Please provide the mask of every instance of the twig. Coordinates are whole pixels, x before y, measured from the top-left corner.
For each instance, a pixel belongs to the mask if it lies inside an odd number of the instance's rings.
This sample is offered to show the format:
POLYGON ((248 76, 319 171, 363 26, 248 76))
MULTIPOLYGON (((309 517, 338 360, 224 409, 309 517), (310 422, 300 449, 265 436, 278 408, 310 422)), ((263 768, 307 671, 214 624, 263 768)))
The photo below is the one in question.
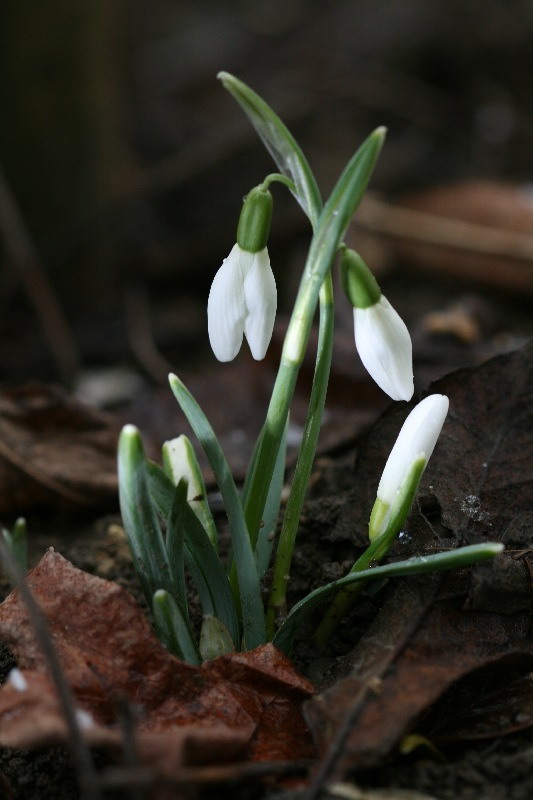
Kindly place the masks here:
POLYGON ((163 786, 178 788, 187 786, 202 785, 206 786, 218 783, 243 781, 272 775, 285 776, 300 775, 308 771, 311 764, 307 761, 299 761, 293 762, 249 762, 238 764, 227 764, 185 767, 181 769, 179 777, 173 778, 156 776, 153 771, 145 767, 138 767, 134 769, 111 767, 104 771, 102 775, 102 785, 109 789, 125 788, 131 786, 136 786, 148 789, 163 786))
MULTIPOLYGON (((126 697, 120 697, 118 704, 120 726, 122 731, 122 749, 125 767, 132 770, 138 770, 140 762, 135 735, 135 729, 133 716, 131 708, 126 697)), ((132 800, 142 800, 145 796, 142 786, 134 782, 130 787, 132 800)))
POLYGON ((20 569, 2 540, 0 540, 0 558, 8 575, 22 598, 35 631, 35 635, 47 664, 48 670, 55 687, 69 733, 69 744, 82 800, 102 800, 102 795, 90 751, 83 737, 77 720, 74 699, 68 683, 65 677, 47 624, 40 608, 28 587, 20 569))
POLYGON ((0 165, 0 232, 10 259, 16 268, 22 280, 29 298, 35 310, 55 361, 60 376, 68 387, 72 385, 79 369, 79 356, 72 332, 46 273, 44 266, 4 173, 0 165))
POLYGON ((391 237, 406 239, 442 247, 448 247, 468 252, 496 257, 503 257, 528 262, 529 272, 533 255, 533 235, 451 218, 385 202, 374 195, 367 193, 359 209, 354 223, 373 232, 391 237))
POLYGON ((46 488, 75 503, 84 506, 89 504, 87 498, 81 494, 65 486, 58 481, 30 462, 13 449, 0 437, 0 453, 5 459, 46 488))
POLYGON ((173 371, 173 366, 161 354, 154 339, 150 317, 148 302, 145 292, 139 287, 135 288, 128 287, 125 294, 125 305, 127 333, 131 349, 141 365, 149 376, 158 383, 166 383, 168 374, 173 371))

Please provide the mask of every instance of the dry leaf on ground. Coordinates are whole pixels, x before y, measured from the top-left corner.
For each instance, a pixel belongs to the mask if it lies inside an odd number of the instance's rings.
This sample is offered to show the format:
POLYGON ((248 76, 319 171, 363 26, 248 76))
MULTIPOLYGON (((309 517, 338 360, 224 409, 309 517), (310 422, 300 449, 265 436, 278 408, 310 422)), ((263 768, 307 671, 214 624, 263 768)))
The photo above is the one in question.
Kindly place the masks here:
POLYGON ((9 390, 4 389, 0 394, 0 513, 20 513, 38 505, 56 506, 106 507, 116 498, 117 487, 116 468, 116 445, 118 430, 110 416, 83 405, 59 389, 40 385, 30 385, 9 390))
MULTIPOLYGON (((531 464, 527 461, 531 378, 531 346, 509 355, 498 357, 474 370, 461 370, 434 384, 429 391, 449 394, 451 411, 420 490, 421 511, 413 512, 391 555, 401 557, 474 541, 493 540, 524 549, 508 549, 497 561, 475 568, 476 581, 469 571, 407 579, 391 586, 389 597, 366 634, 343 664, 345 677, 306 705, 306 716, 322 753, 329 758, 335 745, 340 751, 334 766, 337 773, 378 764, 456 680, 475 674, 471 684, 473 690, 482 688, 487 668, 507 689, 507 698, 511 704, 533 702, 532 683, 524 678, 533 668, 533 639, 531 635, 531 598, 523 589, 530 576, 531 518, 530 506, 531 464), (345 738, 338 733, 349 716, 345 738), (513 689, 519 700, 512 700, 513 689)), ((347 505, 338 523, 340 527, 355 526, 363 531, 374 493, 367 483, 376 484, 392 440, 408 409, 396 408, 382 418, 365 439, 358 454, 355 500, 347 505)), ((445 726, 448 712, 453 725, 454 707, 451 703, 441 706, 440 726, 445 726)), ((533 717, 525 710, 521 727, 532 724, 533 717)), ((481 693, 476 704, 478 716, 484 712, 481 693)), ((484 708, 488 715, 492 701, 488 696, 484 708)), ((503 724, 494 734, 513 729, 503 724)))
MULTIPOLYGON (((313 749, 300 709, 302 700, 313 693, 313 686, 293 669, 291 662, 270 644, 247 653, 224 656, 196 668, 173 657, 157 640, 142 612, 128 593, 117 585, 81 572, 54 551, 49 551, 29 574, 28 585, 44 614, 67 679, 79 708, 90 715, 91 723, 84 729, 92 744, 113 745, 121 740, 117 727, 119 702, 127 701, 137 718, 139 749, 150 761, 161 760, 161 752, 173 755, 163 761, 181 766, 185 758, 183 750, 196 753, 193 762, 230 758, 242 753, 245 745, 252 760, 300 759, 311 756, 313 749)), ((0 690, 0 746, 37 746, 65 740, 66 730, 45 671, 45 664, 23 602, 15 589, 0 607, 0 636, 13 651, 29 689, 20 693, 10 682, 0 690)))

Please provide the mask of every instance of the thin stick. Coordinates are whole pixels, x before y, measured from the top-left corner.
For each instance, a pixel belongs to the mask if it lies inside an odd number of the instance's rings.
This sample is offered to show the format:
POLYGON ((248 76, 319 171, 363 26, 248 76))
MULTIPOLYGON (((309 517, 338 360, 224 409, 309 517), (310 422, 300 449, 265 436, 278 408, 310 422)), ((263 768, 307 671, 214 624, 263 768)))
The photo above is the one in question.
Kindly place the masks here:
POLYGON ((529 267, 533 257, 533 235, 462 220, 455 219, 403 206, 390 204, 369 193, 362 202, 355 220, 356 225, 382 235, 421 242, 441 247, 448 247, 473 253, 514 259, 527 262, 529 267))
POLYGON ((43 614, 39 606, 28 587, 20 569, 4 543, 0 539, 0 559, 3 563, 6 572, 17 589, 26 608, 35 631, 35 635, 47 664, 48 670, 55 687, 69 733, 69 744, 82 800, 103 800, 97 776, 90 751, 83 737, 77 720, 74 699, 68 683, 63 672, 52 638, 43 614))
POLYGON ((39 319, 44 335, 48 343, 59 373, 66 385, 71 386, 79 370, 79 359, 78 352, 72 332, 46 273, 42 260, 33 241, 6 177, 0 164, 0 232, 10 259, 16 268, 22 280, 29 298, 39 319))

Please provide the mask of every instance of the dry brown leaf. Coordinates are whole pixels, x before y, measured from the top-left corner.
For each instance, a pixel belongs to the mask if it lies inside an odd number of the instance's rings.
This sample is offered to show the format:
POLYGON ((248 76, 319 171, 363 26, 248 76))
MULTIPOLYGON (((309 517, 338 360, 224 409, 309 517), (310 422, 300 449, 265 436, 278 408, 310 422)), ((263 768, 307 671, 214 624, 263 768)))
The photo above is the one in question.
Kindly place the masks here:
POLYGON ((530 186, 519 186, 487 181, 472 181, 434 187, 401 198, 400 206, 391 208, 391 215, 397 214, 395 249, 402 259, 411 265, 444 273, 483 284, 533 293, 533 272, 531 261, 533 250, 533 206, 530 186), (402 239, 402 220, 404 235, 402 239))
MULTIPOLYGON (((424 513, 413 512, 391 555, 401 557, 483 540, 502 541, 521 550, 508 550, 497 560, 470 571, 405 579, 390 588, 390 595, 368 632, 344 662, 345 677, 306 705, 306 716, 325 759, 334 745, 342 755, 335 763, 336 772, 376 765, 456 681, 474 674, 471 685, 473 692, 483 684, 484 669, 501 676, 510 708, 530 707, 533 695, 531 681, 518 680, 533 667, 533 640, 530 629, 531 597, 526 590, 530 574, 524 561, 531 534, 530 489, 531 485, 530 438, 531 346, 492 360, 475 369, 458 371, 434 384, 429 390, 450 395, 450 413, 420 488, 420 504, 424 513), (344 724, 346 734, 340 746, 338 738, 344 724)), ((354 498, 344 510, 337 527, 364 531, 379 476, 388 451, 408 409, 394 408, 379 421, 360 446, 354 498)), ((480 697, 471 701, 486 718, 491 707, 480 697)), ((454 707, 448 703, 440 708, 439 727, 446 727, 445 710, 454 707)), ((521 719, 521 728, 533 723, 533 716, 521 719)), ((504 723, 499 733, 514 729, 504 723)))
POLYGON ((40 385, 30 385, 0 392, 0 513, 14 512, 19 514, 36 505, 58 506, 107 506, 116 495, 117 488, 116 467, 116 445, 118 430, 111 417, 81 404, 57 388, 40 385))
MULTIPOLYGON (((91 742, 111 745, 117 742, 118 702, 126 700, 137 716, 136 727, 140 749, 149 748, 154 760, 158 749, 152 741, 157 736, 164 751, 178 747, 170 762, 183 763, 182 747, 199 750, 195 763, 202 759, 201 744, 209 741, 209 750, 233 755, 247 744, 251 760, 297 759, 310 756, 314 750, 300 711, 301 701, 314 692, 311 683, 297 674, 290 661, 270 644, 247 653, 227 655, 196 668, 171 656, 156 638, 137 603, 121 587, 78 570, 55 551, 49 551, 28 577, 28 586, 43 611, 67 680, 80 709, 90 714, 95 724, 84 730, 93 732, 91 742)), ((36 746, 65 738, 66 730, 58 710, 55 695, 44 676, 45 664, 24 605, 15 589, 0 607, 0 635, 12 650, 30 689, 17 693, 9 683, 0 692, 0 744, 4 746, 36 746)))

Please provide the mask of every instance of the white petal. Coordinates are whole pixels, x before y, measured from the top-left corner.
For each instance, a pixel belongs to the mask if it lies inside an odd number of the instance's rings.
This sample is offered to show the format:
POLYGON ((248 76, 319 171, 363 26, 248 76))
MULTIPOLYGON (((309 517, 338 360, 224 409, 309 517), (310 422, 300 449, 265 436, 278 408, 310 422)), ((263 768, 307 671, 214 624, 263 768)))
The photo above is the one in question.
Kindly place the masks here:
POLYGON ((424 454, 427 463, 432 453, 441 430, 449 408, 449 401, 447 397, 439 394, 427 396, 411 412, 405 421, 402 427, 385 466, 376 495, 384 502, 391 506, 396 498, 396 494, 416 458, 424 454))
POLYGON ((253 356, 257 360, 263 359, 271 339, 274 325, 277 306, 277 293, 275 279, 270 264, 267 248, 265 248, 254 255, 254 259, 252 267, 244 281, 244 294, 247 314, 244 325, 244 331, 253 356))
POLYGON ((16 690, 20 692, 25 692, 28 688, 28 684, 22 672, 16 667, 13 667, 10 671, 7 677, 7 682, 16 690))
POLYGON ((374 306, 364 309, 354 308, 354 326, 356 347, 362 362, 374 381, 394 400, 409 400, 413 393, 412 343, 406 325, 384 296, 374 306))
POLYGON ((253 254, 241 250, 236 243, 216 274, 212 284, 208 300, 208 330, 211 347, 217 359, 224 362, 232 360, 238 353, 242 343, 246 313, 244 294, 244 279, 252 264, 253 254))

